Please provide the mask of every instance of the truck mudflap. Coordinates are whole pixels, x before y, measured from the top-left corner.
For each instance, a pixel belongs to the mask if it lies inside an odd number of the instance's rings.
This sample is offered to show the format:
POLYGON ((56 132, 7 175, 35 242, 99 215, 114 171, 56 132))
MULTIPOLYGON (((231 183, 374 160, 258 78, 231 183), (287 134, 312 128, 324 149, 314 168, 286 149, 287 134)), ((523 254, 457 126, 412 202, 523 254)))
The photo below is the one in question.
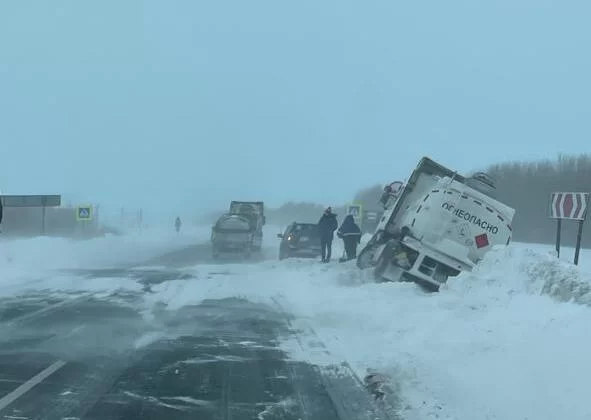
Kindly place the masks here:
POLYGON ((257 233, 254 235, 251 249, 255 252, 261 252, 262 250, 262 240, 263 242, 262 231, 261 233, 257 233))
POLYGON ((222 254, 227 255, 240 255, 245 258, 250 258, 252 251, 250 246, 239 247, 225 246, 218 246, 214 245, 212 248, 212 259, 218 259, 222 254))

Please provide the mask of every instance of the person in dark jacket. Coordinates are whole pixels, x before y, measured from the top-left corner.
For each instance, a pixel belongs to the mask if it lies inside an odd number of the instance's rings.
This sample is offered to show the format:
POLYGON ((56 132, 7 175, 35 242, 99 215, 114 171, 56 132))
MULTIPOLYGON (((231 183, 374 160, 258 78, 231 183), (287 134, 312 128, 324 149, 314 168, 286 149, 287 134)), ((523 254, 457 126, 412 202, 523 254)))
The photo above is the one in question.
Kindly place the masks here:
POLYGON ((321 250, 322 254, 322 262, 327 263, 331 260, 332 247, 332 243, 334 236, 334 231, 338 229, 338 224, 336 214, 332 213, 331 207, 328 207, 323 214, 320 219, 317 225, 320 239, 321 250))
POLYGON ((361 232, 360 227, 356 224, 352 215, 347 215, 344 220, 341 226, 337 232, 337 236, 343 240, 345 249, 346 257, 341 258, 340 261, 341 262, 347 261, 356 258, 357 246, 360 242, 361 238, 361 232))

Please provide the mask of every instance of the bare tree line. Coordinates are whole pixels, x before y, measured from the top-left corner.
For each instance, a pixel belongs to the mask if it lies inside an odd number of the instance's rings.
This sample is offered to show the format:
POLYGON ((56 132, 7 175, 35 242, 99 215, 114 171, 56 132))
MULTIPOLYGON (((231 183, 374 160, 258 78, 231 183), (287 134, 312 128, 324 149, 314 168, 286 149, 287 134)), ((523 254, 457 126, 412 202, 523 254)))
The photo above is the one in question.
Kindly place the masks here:
MULTIPOLYGON (((556 160, 546 160, 534 162, 510 162, 493 165, 486 170, 496 181, 498 199, 516 209, 516 214, 513 222, 514 240, 522 242, 545 243, 554 243, 556 234, 556 221, 549 219, 549 200, 551 192, 591 192, 591 154, 582 154, 577 156, 567 155, 560 155, 556 160)), ((564 221, 562 231, 562 243, 567 246, 576 243, 577 223, 573 221, 564 221)), ((591 232, 586 233, 584 228, 582 245, 587 247, 591 246, 591 232)))

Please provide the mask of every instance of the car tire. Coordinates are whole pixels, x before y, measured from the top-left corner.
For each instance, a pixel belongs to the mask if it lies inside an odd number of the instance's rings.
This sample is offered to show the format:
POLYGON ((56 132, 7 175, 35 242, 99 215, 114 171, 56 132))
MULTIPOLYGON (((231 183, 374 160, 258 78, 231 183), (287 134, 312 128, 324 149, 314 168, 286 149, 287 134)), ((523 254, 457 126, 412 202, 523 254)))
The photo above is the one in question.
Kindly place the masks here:
POLYGON ((289 254, 285 251, 284 250, 280 250, 279 255, 279 260, 283 260, 287 258, 289 258, 289 254))

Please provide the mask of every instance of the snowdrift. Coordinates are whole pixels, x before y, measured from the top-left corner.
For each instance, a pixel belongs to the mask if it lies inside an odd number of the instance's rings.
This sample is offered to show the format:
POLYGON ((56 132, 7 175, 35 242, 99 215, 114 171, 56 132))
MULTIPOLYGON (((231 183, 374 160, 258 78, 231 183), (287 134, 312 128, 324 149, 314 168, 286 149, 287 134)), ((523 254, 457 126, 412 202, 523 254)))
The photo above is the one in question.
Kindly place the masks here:
POLYGON ((0 237, 0 263, 3 267, 8 264, 24 269, 44 270, 50 269, 103 267, 124 262, 137 262, 166 251, 209 239, 209 227, 184 229, 181 235, 177 235, 172 229, 149 229, 134 232, 123 235, 107 235, 103 237, 84 240, 52 237, 40 237, 24 239, 4 239, 0 237))
MULTIPOLYGON (((557 259, 555 253, 550 246, 522 244, 517 243, 509 247, 501 247, 491 251, 472 273, 465 273, 456 279, 449 282, 446 288, 458 291, 462 290, 466 292, 475 287, 480 288, 484 287, 489 291, 496 289, 509 294, 520 293, 547 295, 560 302, 571 302, 587 305, 591 305, 591 273, 566 261, 557 259)), ((589 250, 582 250, 582 259, 591 257, 589 250)))
MULTIPOLYGON (((95 290, 113 290, 121 287, 135 290, 134 283, 126 279, 103 279, 99 282, 91 282, 53 271, 59 270, 141 266, 149 259, 193 245, 210 242, 211 226, 203 226, 183 228, 178 236, 172 228, 154 228, 130 232, 124 235, 107 235, 103 237, 83 240, 51 237, 40 237, 24 239, 8 239, 0 236, 0 297, 6 296, 36 287, 63 289, 69 286, 82 291, 85 287, 95 290)), ((275 225, 264 228, 264 255, 270 258, 275 258, 275 250, 278 245, 276 234, 280 231, 275 225)))

